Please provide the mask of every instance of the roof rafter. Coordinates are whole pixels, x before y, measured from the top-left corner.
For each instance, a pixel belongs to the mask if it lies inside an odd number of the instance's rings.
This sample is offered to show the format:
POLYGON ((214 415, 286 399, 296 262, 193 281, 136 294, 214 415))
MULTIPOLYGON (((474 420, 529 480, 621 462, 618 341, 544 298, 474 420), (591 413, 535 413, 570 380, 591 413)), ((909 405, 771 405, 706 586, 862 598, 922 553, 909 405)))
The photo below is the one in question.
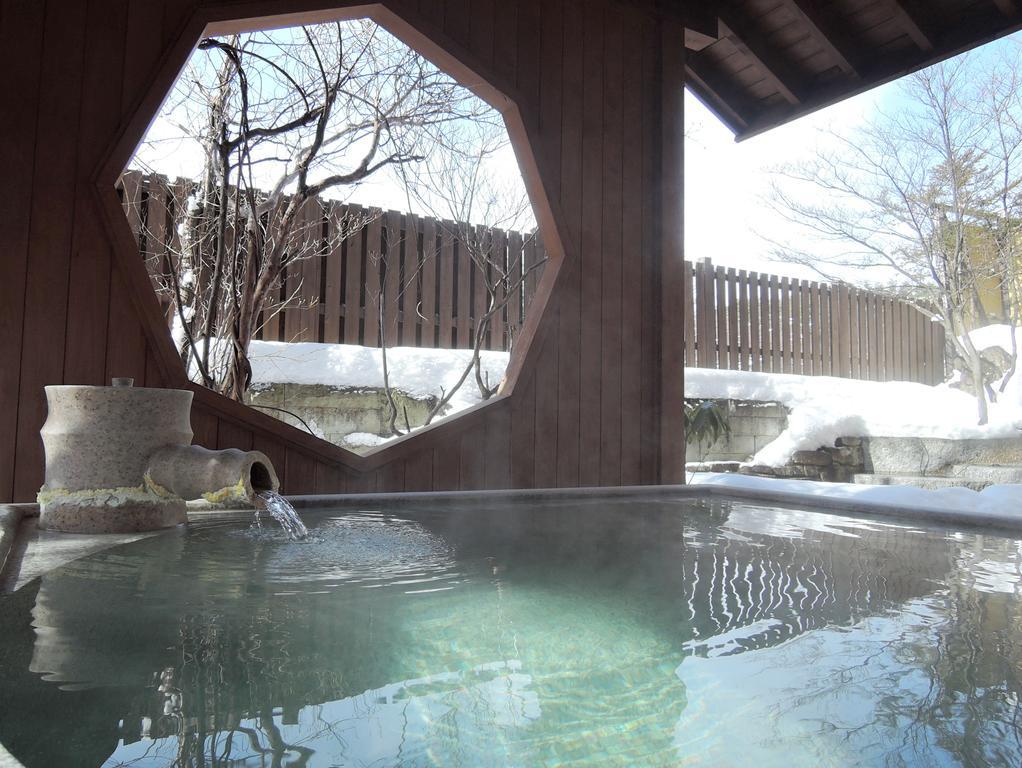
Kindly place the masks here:
POLYGON ((804 87, 789 65, 777 55, 761 34, 740 21, 740 17, 721 8, 719 14, 721 29, 721 37, 727 37, 734 46, 745 56, 754 62, 763 74, 790 104, 796 105, 804 101, 804 87))
POLYGON ((687 84, 695 95, 708 106, 736 133, 741 133, 749 127, 749 119, 736 106, 743 100, 732 84, 721 80, 701 59, 698 54, 690 54, 686 59, 686 76, 687 84))
POLYGON ((828 23, 817 7, 815 0, 785 0, 785 6, 808 30, 813 37, 836 61, 839 68, 847 74, 855 78, 859 78, 859 73, 853 61, 854 56, 851 52, 851 47, 835 31, 832 23, 828 23))
POLYGON ((906 0, 882 0, 883 4, 889 9, 898 24, 912 40, 921 51, 931 51, 934 47, 934 42, 930 35, 925 30, 922 22, 914 13, 910 12, 906 0))

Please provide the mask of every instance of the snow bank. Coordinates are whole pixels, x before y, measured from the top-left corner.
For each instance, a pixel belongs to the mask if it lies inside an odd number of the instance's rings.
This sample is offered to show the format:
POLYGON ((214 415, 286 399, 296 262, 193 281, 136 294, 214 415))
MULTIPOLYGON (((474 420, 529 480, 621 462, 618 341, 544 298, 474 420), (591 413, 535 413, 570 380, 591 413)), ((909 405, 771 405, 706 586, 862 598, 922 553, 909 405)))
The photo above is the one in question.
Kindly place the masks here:
MULTIPOLYGON (((838 378, 686 368, 685 393, 688 398, 721 398, 779 402, 790 409, 788 428, 776 439, 758 452, 751 463, 773 466, 783 466, 795 451, 831 446, 841 436, 929 437, 955 439, 1022 436, 1022 376, 1014 376, 997 403, 990 404, 989 423, 981 427, 977 425, 977 406, 973 396, 944 384, 933 386, 904 382, 872 382, 838 378)), ((1010 350, 1010 334, 1007 326, 993 326, 974 332, 973 337, 977 344, 991 346, 1007 342, 1010 350)))
MULTIPOLYGON (((252 341, 249 350, 249 357, 252 367, 252 387, 257 390, 261 385, 290 383, 297 384, 317 384, 341 388, 364 389, 383 387, 383 362, 381 349, 354 345, 252 341)), ((441 390, 450 392, 473 356, 471 350, 424 349, 394 346, 386 351, 391 388, 416 398, 441 395, 441 390)), ((481 361, 484 374, 492 386, 502 380, 508 363, 508 352, 481 351, 481 361)), ((481 401, 473 372, 451 401, 447 415, 469 407, 481 401)))
POLYGON ((690 484, 789 494, 803 497, 807 500, 824 498, 848 500, 868 506, 895 507, 908 511, 951 513, 964 519, 999 518, 1022 519, 1022 485, 995 485, 978 492, 965 488, 949 488, 930 490, 906 486, 876 486, 768 478, 734 474, 694 473, 687 478, 690 484))

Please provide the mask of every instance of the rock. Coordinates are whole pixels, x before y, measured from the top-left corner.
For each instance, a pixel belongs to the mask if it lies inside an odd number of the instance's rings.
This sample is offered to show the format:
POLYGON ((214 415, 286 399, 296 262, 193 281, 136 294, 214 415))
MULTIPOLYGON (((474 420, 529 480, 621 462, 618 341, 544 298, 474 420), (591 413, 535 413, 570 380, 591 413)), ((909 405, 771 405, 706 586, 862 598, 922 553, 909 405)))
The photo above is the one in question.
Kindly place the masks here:
POLYGON ((791 461, 795 464, 799 464, 822 467, 831 465, 833 461, 831 456, 826 451, 798 451, 793 454, 791 461))
POLYGON ((861 466, 863 463, 863 452, 861 446, 843 446, 837 448, 829 449, 828 452, 834 463, 846 466, 861 466))

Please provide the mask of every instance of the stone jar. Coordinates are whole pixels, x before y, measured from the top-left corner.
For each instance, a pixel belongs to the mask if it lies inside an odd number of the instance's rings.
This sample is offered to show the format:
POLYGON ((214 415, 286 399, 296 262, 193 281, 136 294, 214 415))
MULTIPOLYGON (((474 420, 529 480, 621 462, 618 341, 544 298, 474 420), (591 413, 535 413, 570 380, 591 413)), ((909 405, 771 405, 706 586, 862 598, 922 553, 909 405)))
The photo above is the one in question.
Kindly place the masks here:
POLYGON ((145 490, 144 478, 150 456, 164 445, 188 445, 192 438, 190 415, 192 393, 187 390, 123 387, 70 386, 46 386, 48 415, 41 432, 45 450, 45 482, 39 494, 40 527, 71 532, 131 532, 172 526, 185 521, 185 502, 179 498, 162 498, 145 490))

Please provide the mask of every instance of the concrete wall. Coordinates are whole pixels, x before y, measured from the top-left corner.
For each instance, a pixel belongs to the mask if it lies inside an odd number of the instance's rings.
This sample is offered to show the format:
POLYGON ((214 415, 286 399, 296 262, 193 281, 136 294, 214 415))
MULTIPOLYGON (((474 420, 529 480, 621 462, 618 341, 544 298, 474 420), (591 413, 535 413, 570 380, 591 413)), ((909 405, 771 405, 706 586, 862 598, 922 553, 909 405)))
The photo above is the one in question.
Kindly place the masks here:
MULTIPOLYGON (((249 404, 263 409, 269 414, 300 429, 308 425, 317 436, 331 443, 359 452, 360 445, 344 440, 351 433, 366 433, 383 436, 389 435, 390 408, 385 392, 381 389, 351 389, 309 384, 271 384, 252 388, 246 399, 249 404), (290 414, 300 417, 300 421, 290 414)), ((408 426, 418 427, 424 424, 429 412, 430 402, 424 399, 416 399, 395 391, 393 395, 398 411, 398 427, 404 431, 406 416, 408 426)))
POLYGON ((779 404, 748 401, 733 401, 719 401, 727 404, 727 418, 731 429, 730 434, 711 444, 690 442, 687 449, 687 462, 747 461, 760 449, 775 439, 787 427, 787 410, 779 404))

